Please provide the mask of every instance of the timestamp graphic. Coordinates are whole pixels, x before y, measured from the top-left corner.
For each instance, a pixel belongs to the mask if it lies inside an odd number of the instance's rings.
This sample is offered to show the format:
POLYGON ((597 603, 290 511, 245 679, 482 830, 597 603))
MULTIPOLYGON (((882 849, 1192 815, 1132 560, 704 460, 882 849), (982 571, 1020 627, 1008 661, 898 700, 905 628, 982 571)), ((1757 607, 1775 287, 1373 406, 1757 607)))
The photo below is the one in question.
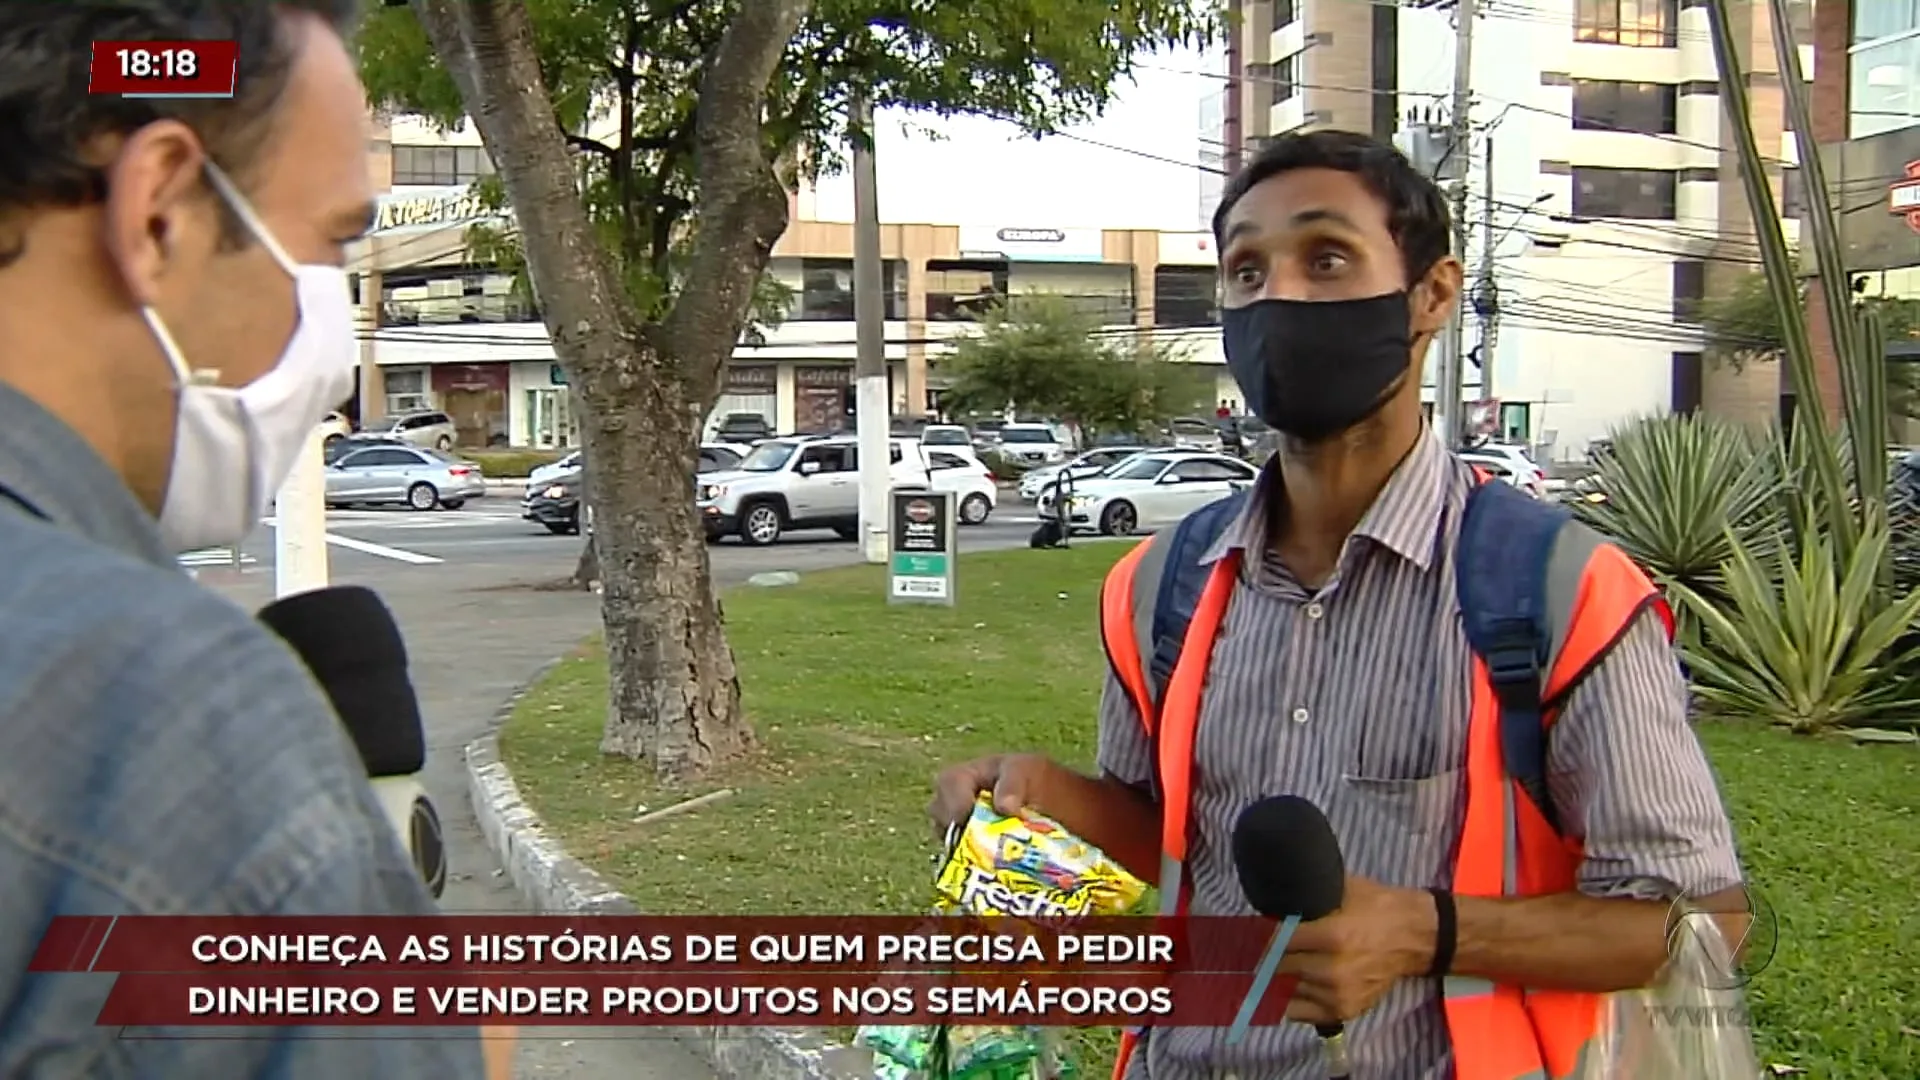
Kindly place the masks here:
POLYGON ((189 40, 181 41, 102 41, 93 43, 89 77, 89 93, 114 95, 130 98, 229 98, 234 95, 236 82, 237 43, 232 41, 189 40))

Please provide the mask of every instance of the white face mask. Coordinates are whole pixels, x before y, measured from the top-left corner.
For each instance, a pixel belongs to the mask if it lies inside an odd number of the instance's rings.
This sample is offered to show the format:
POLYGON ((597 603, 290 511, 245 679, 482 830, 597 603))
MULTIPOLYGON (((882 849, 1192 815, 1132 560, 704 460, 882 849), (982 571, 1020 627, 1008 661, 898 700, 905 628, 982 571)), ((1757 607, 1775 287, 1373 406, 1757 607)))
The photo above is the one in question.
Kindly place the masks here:
POLYGON ((141 313, 174 371, 179 390, 173 459, 158 528, 176 553, 236 544, 252 532, 318 424, 352 394, 358 349, 347 272, 335 266, 295 264, 222 171, 210 162, 204 167, 212 187, 294 282, 297 323, 278 363, 244 388, 217 386, 218 371, 191 369, 171 333, 151 307, 141 313))

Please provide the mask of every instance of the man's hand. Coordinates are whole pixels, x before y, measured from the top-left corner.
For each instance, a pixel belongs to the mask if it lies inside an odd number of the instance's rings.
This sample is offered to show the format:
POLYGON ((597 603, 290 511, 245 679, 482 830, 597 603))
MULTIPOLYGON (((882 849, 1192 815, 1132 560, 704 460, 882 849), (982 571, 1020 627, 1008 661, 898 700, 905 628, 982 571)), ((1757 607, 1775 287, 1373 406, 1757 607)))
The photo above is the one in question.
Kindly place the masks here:
POLYGON ((1423 890, 1401 889, 1351 875, 1346 878, 1343 904, 1334 914, 1301 925, 1290 941, 1279 971, 1300 976, 1286 1013, 1288 1019, 1319 1025, 1350 1021, 1370 1008, 1398 979, 1422 976, 1431 962, 1437 931, 1437 916, 1432 896, 1423 890))
POLYGON ((1034 804, 1046 775, 1057 768, 1050 760, 1039 754, 1008 754, 990 756, 950 767, 936 776, 934 783, 935 794, 929 810, 937 841, 945 844, 950 828, 965 823, 980 792, 992 792, 996 812, 1009 817, 1029 808, 1040 809, 1034 804))

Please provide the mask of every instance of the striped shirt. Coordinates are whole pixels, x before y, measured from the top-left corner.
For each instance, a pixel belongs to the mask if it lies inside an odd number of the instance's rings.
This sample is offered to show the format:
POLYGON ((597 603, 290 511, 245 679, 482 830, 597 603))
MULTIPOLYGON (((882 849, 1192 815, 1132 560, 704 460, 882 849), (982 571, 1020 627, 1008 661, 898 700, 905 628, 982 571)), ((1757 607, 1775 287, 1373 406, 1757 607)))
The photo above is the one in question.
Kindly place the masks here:
MULTIPOLYGON (((1292 793, 1321 806, 1340 840, 1349 872, 1398 887, 1451 887, 1453 855, 1463 826, 1470 656, 1454 591, 1454 548, 1473 473, 1427 432, 1405 458, 1342 547, 1333 576, 1317 590, 1302 586, 1270 549, 1266 522, 1281 474, 1270 464, 1245 508, 1203 559, 1210 563, 1241 549, 1242 572, 1213 653, 1194 745, 1192 835, 1187 863, 1194 914, 1252 915, 1230 858, 1230 833, 1239 811, 1263 796, 1292 793)), ((1658 617, 1647 613, 1571 695, 1553 727, 1549 748, 1549 787, 1565 829, 1585 842, 1579 887, 1591 895, 1661 897, 1726 888, 1742 880, 1730 827, 1701 747, 1688 723, 1686 689, 1658 617)), ((1225 1046, 1225 1029, 1172 1028, 1153 1031, 1127 1074, 1131 1080, 1319 1080, 1325 1069, 1318 1037, 1304 1024, 1254 1029, 1238 1046, 1225 1046)), ((1443 1080, 1454 1075, 1437 980, 1404 980, 1347 1028, 1354 1074, 1380 1080, 1443 1080)), ((1103 771, 1133 786, 1151 782, 1150 752, 1137 709, 1116 675, 1109 671, 1101 705, 1098 760, 1103 771)))

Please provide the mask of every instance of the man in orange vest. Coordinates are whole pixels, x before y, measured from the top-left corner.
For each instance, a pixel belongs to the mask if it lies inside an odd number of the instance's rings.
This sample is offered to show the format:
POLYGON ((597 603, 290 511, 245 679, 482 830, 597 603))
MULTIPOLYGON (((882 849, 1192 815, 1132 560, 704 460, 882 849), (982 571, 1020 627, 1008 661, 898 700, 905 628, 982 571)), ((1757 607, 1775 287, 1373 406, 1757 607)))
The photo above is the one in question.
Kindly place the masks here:
POLYGON ((1317 1080, 1327 1074, 1313 1026, 1345 1022, 1354 1075, 1381 1080, 1515 1080, 1576 1077, 1605 1033, 1605 993, 1651 984, 1667 961, 1668 926, 1678 900, 1735 911, 1743 880, 1716 783, 1687 721, 1687 693, 1668 641, 1672 623, 1656 591, 1626 557, 1552 508, 1476 476, 1424 425, 1419 384, 1428 347, 1456 307, 1462 280, 1441 192, 1392 148, 1352 132, 1324 131, 1277 138, 1229 183, 1213 224, 1221 255, 1223 346, 1248 408, 1285 436, 1252 492, 1212 505, 1123 556, 1102 593, 1102 634, 1111 661, 1100 710, 1098 774, 1086 775, 1029 752, 988 757, 943 771, 931 812, 941 830, 986 790, 1005 814, 1029 807, 1048 814, 1160 887, 1163 912, 1251 915, 1236 878, 1228 839, 1238 812, 1264 795, 1298 794, 1321 806, 1341 841, 1349 876, 1339 911, 1298 928, 1282 969, 1300 977, 1283 1025, 1228 1045, 1224 1029, 1167 1028, 1129 1034, 1115 1076, 1156 1080, 1317 1080))

